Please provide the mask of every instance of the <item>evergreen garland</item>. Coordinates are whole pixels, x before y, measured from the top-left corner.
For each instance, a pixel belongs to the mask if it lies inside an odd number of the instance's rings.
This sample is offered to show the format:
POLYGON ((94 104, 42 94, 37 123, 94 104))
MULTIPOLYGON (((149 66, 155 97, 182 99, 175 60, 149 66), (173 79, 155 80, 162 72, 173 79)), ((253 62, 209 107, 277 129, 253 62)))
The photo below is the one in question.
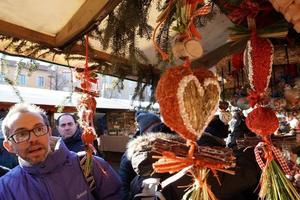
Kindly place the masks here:
MULTIPOLYGON (((102 47, 106 50, 111 47, 112 51, 112 54, 121 57, 128 57, 131 67, 133 71, 137 72, 138 76, 138 83, 133 96, 133 100, 138 97, 139 101, 144 99, 143 94, 146 85, 150 83, 152 73, 145 72, 137 66, 140 63, 148 64, 149 62, 143 51, 136 47, 136 42, 138 37, 145 38, 150 41, 153 29, 148 23, 149 10, 151 5, 152 0, 123 0, 119 5, 114 11, 115 12, 110 13, 103 29, 96 28, 91 34, 93 38, 98 38, 101 42, 102 47), (143 86, 142 82, 147 83, 143 86)), ((116 63, 112 63, 112 66, 116 68, 119 73, 119 81, 122 82, 126 74, 124 73, 122 68, 117 65, 116 63)))
MULTIPOLYGON (((102 22, 104 26, 97 26, 89 32, 89 37, 96 40, 106 50, 111 49, 113 55, 129 59, 131 69, 129 69, 137 74, 138 78, 137 82, 138 82, 133 98, 139 97, 140 100, 144 99, 143 94, 146 85, 152 85, 152 100, 154 100, 154 92, 158 77, 153 75, 153 66, 149 66, 149 70, 140 68, 139 63, 148 64, 149 62, 142 50, 138 49, 136 45, 137 38, 144 38, 150 41, 153 29, 148 23, 148 19, 150 8, 153 4, 154 0, 123 0, 115 9, 115 10, 108 15, 107 20, 102 22)), ((48 56, 52 56, 53 61, 57 55, 65 55, 65 59, 68 61, 81 60, 86 59, 82 56, 74 55, 70 54, 71 45, 63 50, 58 48, 50 48, 45 45, 31 42, 16 38, 0 35, 0 40, 6 40, 10 41, 4 50, 5 51, 12 47, 16 53, 27 56, 31 58, 42 59, 48 56)), ((162 26, 157 36, 158 43, 167 53, 171 47, 171 38, 170 34, 171 26, 176 18, 176 6, 171 11, 169 16, 162 26)), ((93 64, 89 65, 92 69, 96 69, 98 73, 107 74, 109 69, 113 69, 122 82, 125 77, 127 69, 121 64, 117 63, 110 63, 100 60, 94 60, 90 59, 93 64)), ((204 16, 200 16, 196 18, 196 25, 203 26, 208 20, 209 22, 216 13, 215 11, 212 14, 204 16)), ((156 9, 161 11, 165 8, 169 1, 157 1, 156 9)), ((81 38, 81 44, 84 45, 84 40, 81 38)))

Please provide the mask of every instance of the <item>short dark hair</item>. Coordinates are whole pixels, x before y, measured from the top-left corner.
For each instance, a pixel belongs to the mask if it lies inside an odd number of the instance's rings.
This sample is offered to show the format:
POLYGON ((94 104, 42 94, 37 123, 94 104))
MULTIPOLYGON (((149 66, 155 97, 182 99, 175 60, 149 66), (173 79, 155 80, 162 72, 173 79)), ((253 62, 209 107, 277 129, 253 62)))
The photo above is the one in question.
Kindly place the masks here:
POLYGON ((68 113, 64 113, 62 114, 57 118, 56 122, 56 126, 59 126, 59 122, 61 117, 64 116, 71 116, 73 119, 75 124, 76 122, 77 124, 77 117, 75 115, 68 113))

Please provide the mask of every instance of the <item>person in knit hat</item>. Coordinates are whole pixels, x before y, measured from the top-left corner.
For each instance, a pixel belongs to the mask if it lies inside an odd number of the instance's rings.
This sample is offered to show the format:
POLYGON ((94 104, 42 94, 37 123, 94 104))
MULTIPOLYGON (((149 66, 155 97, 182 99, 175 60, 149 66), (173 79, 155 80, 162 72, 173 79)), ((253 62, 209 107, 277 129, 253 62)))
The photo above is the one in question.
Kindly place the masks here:
POLYGON ((203 134, 199 140, 197 141, 198 145, 215 146, 220 146, 225 147, 226 145, 225 141, 224 139, 228 136, 229 132, 229 125, 224 123, 221 119, 220 121, 219 115, 215 115, 206 128, 203 134))
MULTIPOLYGON (((219 172, 217 174, 218 178, 217 180, 215 174, 209 172, 207 182, 209 184, 213 192, 217 199, 224 200, 247 200, 258 199, 257 193, 255 189, 259 183, 260 175, 261 171, 256 161, 253 148, 247 148, 245 149, 237 149, 233 151, 234 155, 236 158, 236 166, 233 170, 235 171, 235 175, 227 174, 229 173, 219 172)), ((206 146, 225 147, 225 143, 224 138, 228 137, 228 124, 224 123, 220 120, 218 115, 215 115, 206 128, 203 134, 197 142, 199 146, 206 146)))
POLYGON ((158 116, 153 113, 149 112, 141 111, 137 111, 135 115, 135 119, 139 130, 135 135, 134 137, 135 137, 142 134, 147 132, 152 131, 152 129, 162 123, 162 122, 158 116))
MULTIPOLYGON (((135 140, 138 136, 145 135, 145 133, 152 132, 160 132, 167 131, 167 132, 171 131, 160 119, 158 116, 152 113, 143 111, 137 111, 135 114, 135 119, 139 130, 135 133, 132 139, 133 140, 135 140)), ((131 182, 136 176, 137 175, 132 166, 131 161, 128 157, 128 150, 129 146, 127 146, 127 150, 126 151, 123 155, 121 159, 119 170, 119 174, 121 178, 122 184, 122 191, 124 196, 123 196, 122 200, 128 200, 130 191, 130 186, 131 182)))

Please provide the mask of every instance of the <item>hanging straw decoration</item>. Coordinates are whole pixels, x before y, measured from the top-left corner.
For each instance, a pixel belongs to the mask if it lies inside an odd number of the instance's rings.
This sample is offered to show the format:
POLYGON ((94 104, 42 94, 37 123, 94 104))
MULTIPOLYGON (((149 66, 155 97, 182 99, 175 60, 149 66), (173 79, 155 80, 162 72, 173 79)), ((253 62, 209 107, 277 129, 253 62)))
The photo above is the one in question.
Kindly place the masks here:
POLYGON ((98 97, 99 95, 98 91, 93 91, 92 86, 97 83, 97 78, 91 76, 92 73, 89 71, 88 60, 88 35, 85 36, 86 57, 84 71, 80 73, 77 71, 76 78, 80 80, 80 87, 75 87, 75 92, 80 92, 81 94, 78 100, 76 108, 77 108, 79 119, 79 123, 83 130, 81 138, 84 144, 86 153, 87 159, 85 163, 85 169, 84 171, 86 176, 89 174, 92 166, 92 155, 96 150, 93 145, 93 143, 96 138, 96 134, 93 122, 93 120, 96 108, 96 102, 95 97, 98 97))
POLYGON ((286 177, 285 174, 290 175, 289 169, 280 151, 272 145, 270 138, 270 135, 278 129, 279 123, 275 113, 271 108, 265 107, 268 103, 266 92, 272 73, 273 51, 273 46, 269 40, 258 37, 255 28, 252 23, 251 30, 252 30, 251 37, 247 44, 244 54, 244 60, 245 66, 247 66, 249 70, 249 81, 252 90, 249 93, 248 97, 251 107, 256 107, 253 111, 249 113, 246 119, 246 123, 249 129, 262 137, 262 141, 255 149, 255 153, 256 159, 262 170, 260 182, 260 188, 259 197, 262 199, 289 199, 293 200, 300 199, 300 196, 296 190, 286 177), (263 154, 263 159, 261 156, 263 154))
MULTIPOLYGON (((207 182, 207 176, 210 171, 217 177, 216 172, 221 171, 229 173, 234 173, 228 170, 224 170, 235 165, 235 159, 217 161, 213 159, 205 159, 202 157, 195 157, 195 153, 200 151, 195 141, 203 134, 205 128, 213 117, 215 112, 218 107, 218 103, 220 100, 220 88, 217 79, 212 72, 206 69, 200 68, 194 71, 190 70, 188 59, 186 59, 184 65, 170 68, 164 73, 158 83, 156 91, 156 98, 160 106, 160 110, 165 123, 174 130, 186 140, 186 145, 189 149, 184 155, 179 152, 162 150, 160 151, 162 156, 153 166, 154 170, 159 173, 164 173, 168 172, 172 173, 179 172, 171 177, 172 182, 188 172, 194 177, 194 182, 184 197, 184 199, 194 199, 194 197, 205 200, 215 200, 216 198, 212 192, 207 182)), ((211 151, 215 158, 224 156, 224 151, 220 150, 211 151)), ((234 157, 231 152, 228 158, 234 157)))
POLYGON ((169 57, 168 53, 164 52, 156 42, 156 33, 159 28, 165 21, 169 16, 172 9, 176 6, 176 26, 172 29, 178 33, 174 38, 172 51, 175 57, 183 58, 186 57, 193 59, 200 57, 202 55, 203 51, 202 47, 200 43, 201 35, 197 29, 194 23, 194 19, 198 16, 205 15, 211 11, 212 5, 206 4, 204 0, 170 0, 165 8, 158 17, 156 22, 158 23, 154 31, 152 39, 155 48, 161 55, 163 60, 167 60, 169 57))
MULTIPOLYGON (((158 18, 159 23, 154 32, 153 37, 154 46, 162 56, 164 60, 168 59, 168 54, 161 49, 155 42, 156 32, 158 28, 167 18, 172 8, 176 5, 177 25, 173 29, 179 33, 175 37, 175 41, 172 49, 174 57, 184 60, 184 64, 180 66, 171 67, 162 75, 158 83, 156 91, 156 98, 160 106, 160 111, 165 123, 186 140, 186 144, 181 145, 177 144, 176 147, 185 146, 189 149, 183 154, 176 151, 170 151, 162 149, 159 151, 156 148, 155 152, 159 152, 162 155, 157 162, 153 164, 154 170, 158 173, 177 173, 168 179, 169 183, 175 181, 186 173, 190 173, 195 180, 183 198, 190 199, 217 200, 207 182, 208 173, 211 172, 217 177, 217 171, 221 171, 229 173, 234 173, 226 169, 235 165, 235 159, 231 152, 227 158, 217 161, 213 159, 206 159, 203 157, 195 157, 195 153, 200 151, 195 141, 203 134, 205 128, 213 117, 220 100, 220 88, 217 79, 211 71, 202 68, 192 71, 190 67, 190 60, 202 55, 203 50, 199 42, 201 36, 194 24, 194 17, 209 13, 211 9, 211 5, 205 4, 203 0, 180 0, 178 1, 170 0, 167 7, 158 18)), ((223 157, 224 151, 211 151, 214 157, 223 157)))

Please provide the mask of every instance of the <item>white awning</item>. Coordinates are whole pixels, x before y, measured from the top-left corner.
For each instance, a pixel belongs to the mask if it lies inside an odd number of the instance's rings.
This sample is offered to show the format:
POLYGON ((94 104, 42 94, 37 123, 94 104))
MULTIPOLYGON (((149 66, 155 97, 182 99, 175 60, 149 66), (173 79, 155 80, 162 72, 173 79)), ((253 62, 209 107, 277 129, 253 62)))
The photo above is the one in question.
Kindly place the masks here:
MULTIPOLYGON (((44 105, 59 106, 59 105, 75 107, 78 98, 80 94, 78 93, 72 93, 72 98, 68 102, 67 97, 71 95, 71 93, 69 92, 60 91, 44 89, 25 87, 16 87, 20 93, 20 95, 24 100, 26 102, 39 105, 44 105)), ((130 100, 107 98, 98 97, 96 98, 97 104, 97 108, 108 109, 116 109, 133 110, 135 106, 140 106, 145 107, 150 103, 146 102, 133 102, 130 100)), ((7 103, 16 103, 20 102, 18 97, 10 85, 0 85, 0 102, 7 103)), ((157 109, 159 105, 155 104, 155 108, 157 109)))

